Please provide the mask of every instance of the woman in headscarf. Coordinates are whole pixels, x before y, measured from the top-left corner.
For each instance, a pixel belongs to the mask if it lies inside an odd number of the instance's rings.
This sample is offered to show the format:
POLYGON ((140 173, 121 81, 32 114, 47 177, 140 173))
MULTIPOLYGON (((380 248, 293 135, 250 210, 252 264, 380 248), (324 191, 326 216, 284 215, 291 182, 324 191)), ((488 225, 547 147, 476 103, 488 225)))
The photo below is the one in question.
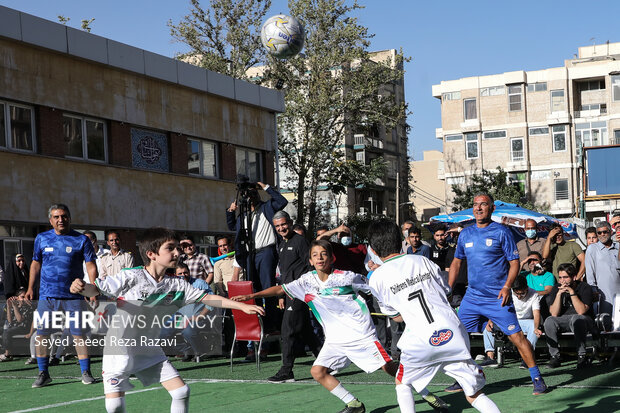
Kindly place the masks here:
MULTIPOLYGON (((16 292, 21 288, 28 289, 29 269, 23 254, 17 254, 14 261, 10 261, 6 270, 4 284, 5 295, 7 300, 11 297, 16 295, 16 292)), ((38 299, 38 292, 39 290, 38 285, 35 285, 35 293, 32 299, 38 299)))

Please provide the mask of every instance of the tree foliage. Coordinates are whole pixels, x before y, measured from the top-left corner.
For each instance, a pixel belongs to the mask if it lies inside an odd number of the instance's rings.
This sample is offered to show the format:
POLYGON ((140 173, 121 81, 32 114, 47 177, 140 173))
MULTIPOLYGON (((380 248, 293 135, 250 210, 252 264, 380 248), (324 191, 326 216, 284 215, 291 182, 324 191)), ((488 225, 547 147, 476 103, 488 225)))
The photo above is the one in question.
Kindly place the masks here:
POLYGON ((482 192, 486 192, 493 196, 495 200, 499 200, 510 203, 518 204, 525 208, 543 213, 548 209, 545 205, 538 205, 528 199, 523 189, 517 184, 513 184, 507 183, 507 173, 499 166, 496 171, 492 171, 483 169, 481 174, 473 175, 468 183, 463 188, 458 185, 452 185, 452 190, 455 195, 453 202, 453 212, 471 208, 475 194, 482 192))
POLYGON ((266 55, 260 43, 260 26, 270 5, 270 1, 252 0, 213 0, 207 9, 200 8, 198 0, 191 0, 191 12, 175 25, 169 22, 173 38, 190 46, 191 51, 183 56, 194 56, 200 66, 239 78, 248 78, 247 69, 260 62, 263 67, 259 75, 251 80, 268 85, 284 84, 286 111, 278 116, 278 148, 284 188, 290 190, 296 195, 297 219, 308 224, 309 231, 313 231, 320 208, 317 201, 319 188, 328 188, 343 194, 347 187, 371 186, 381 173, 380 162, 368 165, 346 159, 343 137, 358 133, 369 135, 383 127, 388 135, 398 125, 403 125, 406 117, 406 103, 397 101, 392 87, 403 80, 402 53, 397 55, 395 60, 373 61, 368 51, 371 35, 353 15, 361 6, 354 0, 289 0, 289 10, 304 26, 306 33, 304 52, 285 61, 266 55))
POLYGON ((211 0, 208 8, 203 8, 198 0, 190 0, 191 4, 190 13, 184 17, 176 25, 169 19, 168 24, 172 37, 176 40, 189 46, 191 50, 176 57, 213 71, 241 79, 248 79, 247 70, 251 67, 265 61, 265 53, 260 40, 260 32, 264 18, 271 5, 271 0, 211 0))

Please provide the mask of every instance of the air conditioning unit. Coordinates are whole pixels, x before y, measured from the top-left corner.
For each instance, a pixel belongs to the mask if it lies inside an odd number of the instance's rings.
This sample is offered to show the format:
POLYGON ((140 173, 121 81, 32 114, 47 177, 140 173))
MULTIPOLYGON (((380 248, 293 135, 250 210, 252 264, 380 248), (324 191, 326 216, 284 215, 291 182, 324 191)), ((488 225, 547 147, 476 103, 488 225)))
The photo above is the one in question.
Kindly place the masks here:
POLYGON ((593 219, 593 223, 595 227, 601 222, 605 222, 607 220, 606 216, 602 216, 600 217, 594 217, 593 219))

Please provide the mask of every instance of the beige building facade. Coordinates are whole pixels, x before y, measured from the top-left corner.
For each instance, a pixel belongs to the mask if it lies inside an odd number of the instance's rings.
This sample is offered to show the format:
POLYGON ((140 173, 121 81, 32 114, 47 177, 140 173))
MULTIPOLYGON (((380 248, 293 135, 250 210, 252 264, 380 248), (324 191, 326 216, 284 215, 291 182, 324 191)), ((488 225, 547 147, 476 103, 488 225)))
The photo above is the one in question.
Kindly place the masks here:
POLYGON ((588 197, 584 189, 583 148, 620 144, 620 60, 620 43, 580 47, 578 57, 564 62, 564 66, 534 71, 518 71, 444 81, 432 87, 433 96, 441 100, 442 126, 436 130, 436 137, 443 141, 447 207, 451 210, 452 184, 466 185, 471 175, 500 167, 508 172, 510 183, 522 186, 530 199, 537 203, 547 205, 551 214, 564 217, 581 215, 582 210, 591 218, 616 208, 616 200, 588 197))
POLYGON ((415 220, 423 222, 427 222, 432 216, 445 213, 451 211, 446 211, 445 203, 446 195, 443 152, 435 150, 423 151, 423 159, 410 162, 411 172, 412 177, 409 185, 413 189, 412 202, 415 212, 415 220))
POLYGON ((216 73, 182 62, 4 7, 0 7, 0 187, 4 203, 0 215, 0 262, 2 266, 18 252, 31 258, 34 236, 48 227, 47 208, 55 202, 69 205, 75 229, 93 229, 103 242, 103 230, 112 228, 120 231, 123 247, 135 251, 136 232, 152 226, 163 226, 192 234, 203 251, 215 252, 215 234, 230 233, 225 221, 225 209, 236 196, 235 180, 238 173, 249 175, 251 179, 275 184, 273 165, 276 141, 275 115, 284 109, 283 93, 216 73))

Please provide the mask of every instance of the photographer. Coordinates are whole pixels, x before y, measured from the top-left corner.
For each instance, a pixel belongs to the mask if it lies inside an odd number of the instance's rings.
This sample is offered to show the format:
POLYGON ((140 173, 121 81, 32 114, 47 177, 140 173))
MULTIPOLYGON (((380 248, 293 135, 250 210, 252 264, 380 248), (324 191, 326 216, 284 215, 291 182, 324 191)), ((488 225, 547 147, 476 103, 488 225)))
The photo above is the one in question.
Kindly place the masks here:
MULTIPOLYGON (((235 200, 226 211, 226 216, 228 228, 235 231, 235 255, 238 263, 244 268, 247 275, 247 279, 252 281, 257 291, 263 290, 275 285, 275 274, 278 260, 276 246, 277 235, 272 222, 275 213, 285 207, 288 202, 281 194, 270 186, 259 181, 255 184, 247 182, 247 177, 240 177, 238 187, 241 197, 239 206, 235 200), (260 187, 272 197, 267 201, 262 201, 256 186, 260 187), (240 213, 236 216, 236 211, 240 208, 240 213)), ((275 298, 269 298, 265 300, 266 322, 266 331, 273 330, 277 319, 277 304, 275 298)))
POLYGON ((555 284, 555 278, 552 273, 546 271, 542 265, 541 265, 543 261, 540 253, 535 251, 531 251, 526 259, 521 262, 521 267, 528 268, 530 272, 526 273, 528 287, 529 287, 537 291, 539 295, 543 296, 551 292, 552 289, 555 284))

